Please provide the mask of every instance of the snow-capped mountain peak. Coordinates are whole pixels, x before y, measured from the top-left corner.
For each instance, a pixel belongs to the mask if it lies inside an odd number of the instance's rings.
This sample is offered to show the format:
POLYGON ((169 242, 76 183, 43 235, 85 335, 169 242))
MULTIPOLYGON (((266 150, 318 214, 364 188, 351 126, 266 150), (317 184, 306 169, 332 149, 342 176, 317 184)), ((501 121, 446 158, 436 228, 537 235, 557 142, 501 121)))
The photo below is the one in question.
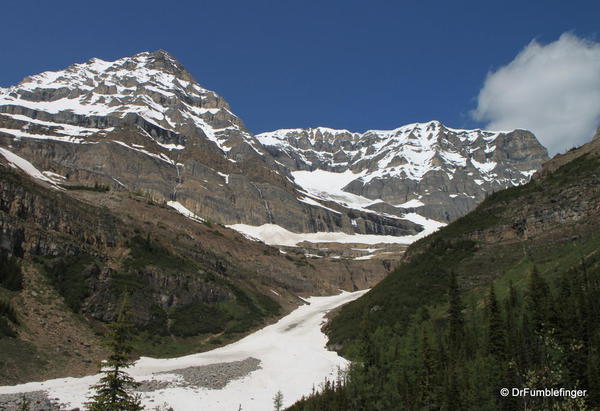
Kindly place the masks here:
POLYGON ((356 242, 355 234, 383 237, 409 237, 413 239, 469 211, 491 191, 525 182, 546 157, 546 152, 531 133, 523 131, 497 132, 448 128, 439 121, 409 124, 390 130, 355 132, 324 127, 279 130, 253 136, 220 95, 201 86, 177 60, 163 50, 109 61, 95 58, 57 71, 50 71, 28 77, 15 86, 0 90, 0 145, 44 174, 64 176, 63 182, 79 186, 98 183, 114 185, 115 189, 146 193, 154 201, 163 202, 198 221, 211 219, 229 225, 253 227, 247 234, 265 226, 278 235, 285 230, 296 233, 346 233, 356 242))
MULTIPOLYGON (((44 120, 56 120, 57 125, 66 124, 74 125, 81 123, 81 117, 107 117, 113 120, 101 122, 99 129, 111 128, 127 116, 138 116, 150 124, 171 132, 192 137, 198 135, 198 130, 225 152, 232 148, 227 144, 231 131, 253 140, 239 118, 232 113, 228 104, 217 94, 200 86, 186 69, 173 57, 162 49, 153 53, 145 52, 113 61, 106 61, 94 58, 84 63, 74 64, 63 70, 46 72, 28 77, 17 85, 6 89, 0 89, 0 111, 8 115, 14 114, 28 116, 32 110, 45 113, 44 120)), ((186 143, 182 138, 178 143, 186 143)), ((76 137, 86 137, 80 134, 76 137)))
POLYGON ((306 181, 306 172, 326 171, 333 173, 344 173, 351 171, 356 176, 343 187, 344 191, 373 200, 378 200, 393 204, 402 204, 418 200, 431 209, 427 216, 446 221, 461 215, 484 198, 487 193, 501 188, 526 182, 546 157, 546 152, 532 134, 524 130, 497 131, 458 129, 448 127, 436 120, 423 123, 412 123, 390 130, 371 130, 361 133, 326 128, 286 129, 258 134, 257 138, 277 160, 296 172, 303 171, 302 178, 306 181))

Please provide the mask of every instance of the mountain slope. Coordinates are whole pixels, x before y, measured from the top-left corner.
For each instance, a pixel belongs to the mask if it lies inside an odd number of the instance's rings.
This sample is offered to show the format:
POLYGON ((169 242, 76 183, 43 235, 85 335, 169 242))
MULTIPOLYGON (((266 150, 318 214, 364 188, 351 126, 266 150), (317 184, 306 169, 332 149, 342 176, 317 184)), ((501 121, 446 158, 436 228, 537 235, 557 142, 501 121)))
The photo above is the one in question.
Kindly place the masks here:
POLYGON ((5 384, 24 380, 77 375, 97 370, 93 361, 103 356, 99 337, 104 331, 104 322, 113 320, 118 300, 123 293, 129 293, 137 335, 135 343, 137 354, 166 356, 209 349, 237 338, 303 303, 296 295, 334 293, 340 288, 355 289, 368 287, 385 275, 388 264, 377 261, 310 260, 301 252, 281 253, 278 249, 253 241, 218 224, 187 217, 165 203, 157 203, 140 194, 112 190, 103 185, 73 186, 65 189, 56 175, 40 172, 32 164, 7 150, 0 148, 0 348, 0 381, 5 384))
POLYGON ((527 184, 494 193, 484 200, 475 210, 435 233, 412 244, 404 255, 401 265, 365 296, 344 308, 330 326, 332 344, 339 344, 356 337, 355 321, 373 310, 377 311, 378 320, 373 324, 400 324, 405 328, 421 306, 440 303, 445 297, 445 285, 450 272, 454 272, 463 286, 470 290, 484 289, 492 281, 498 280, 505 284, 508 277, 521 284, 534 263, 543 275, 553 276, 566 271, 579 263, 582 258, 595 253, 600 249, 600 238, 598 234, 600 226, 600 140, 596 139, 569 154, 569 161, 565 163, 560 155, 546 163, 542 170, 553 170, 538 174, 527 184))
POLYGON ((371 212, 348 210, 338 206, 333 210, 299 192, 288 170, 276 162, 217 94, 200 86, 185 68, 165 51, 144 53, 110 62, 95 59, 55 72, 48 72, 26 78, 16 86, 0 90, 0 144, 33 163, 37 168, 61 175, 74 184, 100 183, 117 189, 143 192, 156 201, 177 201, 197 215, 225 224, 244 224, 255 226, 274 224, 296 232, 339 231, 349 233, 412 235, 422 230, 422 226, 395 216, 386 216, 371 212), (356 226, 351 221, 361 221, 356 226))

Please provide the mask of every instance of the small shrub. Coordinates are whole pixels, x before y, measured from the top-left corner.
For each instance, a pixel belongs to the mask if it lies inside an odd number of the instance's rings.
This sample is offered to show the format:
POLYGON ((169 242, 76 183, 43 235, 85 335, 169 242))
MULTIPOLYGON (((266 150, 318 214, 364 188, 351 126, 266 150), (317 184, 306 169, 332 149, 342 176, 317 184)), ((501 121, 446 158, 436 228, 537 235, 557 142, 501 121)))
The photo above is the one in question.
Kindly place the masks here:
POLYGON ((15 257, 10 256, 5 252, 0 252, 0 286, 12 291, 20 291, 23 287, 23 275, 20 267, 15 257))
POLYGON ((91 256, 84 254, 79 255, 64 257, 45 262, 44 264, 44 272, 54 287, 63 297, 67 305, 75 312, 79 311, 82 303, 90 294, 88 280, 99 272, 99 268, 95 265, 94 260, 91 256))
POLYGON ((225 313, 212 305, 201 303, 194 303, 176 309, 172 316, 173 324, 172 322, 171 331, 175 336, 191 336, 206 333, 217 333, 223 331, 229 318, 225 313))
POLYGON ((17 325, 21 324, 20 323, 17 316, 15 311, 14 308, 10 302, 6 301, 0 300, 0 316, 4 317, 9 320, 13 323, 17 325))
POLYGON ((0 338, 7 337, 16 337, 16 334, 12 327, 10 323, 6 318, 2 317, 0 317, 0 338))
POLYGON ((105 185, 99 184, 96 182, 93 186, 79 185, 68 185, 60 184, 60 188, 61 187, 68 190, 91 191, 98 192, 107 192, 110 190, 109 186, 105 185))

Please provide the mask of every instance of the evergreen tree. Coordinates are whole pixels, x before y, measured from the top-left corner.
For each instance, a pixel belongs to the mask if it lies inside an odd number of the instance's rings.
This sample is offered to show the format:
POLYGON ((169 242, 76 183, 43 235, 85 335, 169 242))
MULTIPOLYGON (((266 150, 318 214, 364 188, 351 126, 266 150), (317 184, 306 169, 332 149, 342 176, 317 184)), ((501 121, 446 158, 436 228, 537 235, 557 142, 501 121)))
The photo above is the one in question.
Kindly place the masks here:
POLYGON ((464 306, 461 300, 460 293, 455 273, 453 271, 450 276, 449 293, 448 292, 449 306, 448 310, 449 322, 449 332, 450 358, 452 362, 456 361, 459 354, 460 347, 462 346, 464 339, 464 319, 463 314, 464 306))
POLYGON ((283 407, 283 395, 281 391, 279 390, 275 395, 273 399, 274 409, 276 411, 281 411, 283 407))
POLYGON ((23 287, 23 274, 20 266, 15 257, 8 255, 5 251, 0 251, 0 287, 2 287, 12 291, 20 291, 23 287))
POLYGON ((459 410, 464 409, 461 399, 461 391, 459 385, 458 377, 454 368, 452 368, 447 371, 447 380, 445 384, 445 406, 442 408, 449 411, 459 410))
POLYGON ((103 375, 98 384, 91 387, 96 393, 86 405, 90 411, 138 411, 144 408, 141 404, 141 396, 130 393, 139 384, 123 370, 134 364, 130 357, 132 348, 129 343, 130 333, 130 325, 126 322, 127 312, 127 299, 123 298, 117 313, 116 321, 109 326, 109 335, 107 346, 110 351, 109 357, 101 366, 101 371, 103 375))
POLYGON ((503 292, 507 297, 500 301, 493 286, 474 297, 467 310, 463 310, 455 279, 451 276, 448 291, 448 307, 444 312, 431 305, 415 312, 410 328, 399 325, 377 327, 376 318, 372 317, 370 327, 361 327, 361 338, 355 342, 353 362, 342 384, 325 384, 321 392, 316 392, 292 406, 289 411, 361 411, 402 409, 413 410, 438 410, 473 409, 489 410, 542 409, 600 409, 600 306, 597 302, 600 294, 600 254, 591 254, 581 266, 565 271, 560 276, 546 270, 547 281, 536 269, 531 271, 524 291, 510 282, 503 292), (501 397, 499 390, 503 387, 565 387, 589 390, 586 398, 516 397, 501 397), (422 313, 431 312, 427 319, 422 313))
POLYGON ((502 316, 493 285, 492 285, 489 292, 487 305, 488 323, 488 352, 492 355, 497 357, 500 359, 505 358, 506 340, 505 328, 502 316))
POLYGON ((434 386, 433 382, 435 371, 435 365, 434 354, 430 346, 427 333, 424 333, 420 346, 421 346, 421 356, 422 366, 420 370, 421 375, 419 380, 420 402, 423 409, 435 409, 434 386))
POLYGON ((534 266, 530 273, 527 291, 527 306, 528 310, 531 314, 532 325, 535 332, 540 333, 547 319, 548 314, 549 292, 549 286, 539 273, 538 269, 534 266))
POLYGON ((24 395, 23 394, 18 410, 21 411, 29 411, 31 410, 30 405, 30 400, 24 395))

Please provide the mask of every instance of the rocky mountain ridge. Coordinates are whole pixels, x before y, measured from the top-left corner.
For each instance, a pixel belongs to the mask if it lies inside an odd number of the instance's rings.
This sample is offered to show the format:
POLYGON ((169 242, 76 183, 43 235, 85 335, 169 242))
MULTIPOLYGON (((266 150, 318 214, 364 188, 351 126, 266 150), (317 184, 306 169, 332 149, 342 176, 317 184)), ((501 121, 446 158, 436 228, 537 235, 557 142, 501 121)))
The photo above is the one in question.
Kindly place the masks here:
POLYGON ((409 243, 425 236, 467 210, 481 197, 501 186, 521 184, 537 167, 545 152, 529 132, 497 133, 449 129, 438 122, 409 125, 389 132, 339 133, 324 129, 306 132, 252 135, 221 96, 200 86, 180 63, 164 51, 140 54, 110 62, 95 59, 61 70, 28 77, 17 85, 0 91, 0 254, 12 256, 23 269, 23 290, 0 290, 0 297, 14 305, 22 324, 11 322, 6 331, 17 335, 6 346, 2 379, 13 381, 35 375, 67 375, 62 363, 77 364, 82 372, 94 367, 82 362, 87 348, 102 332, 103 322, 112 320, 119 295, 130 290, 139 353, 167 355, 210 348, 235 339, 300 303, 297 296, 369 288, 386 276, 409 243), (54 351, 56 347, 71 347, 74 336, 88 334, 75 359, 54 351), (78 329, 67 330, 67 325, 77 323, 78 329), (32 358, 29 371, 22 365, 32 358), (450 199, 460 205, 452 209, 450 199))
MULTIPOLYGON (((522 130, 495 132, 477 129, 467 130, 448 128, 437 120, 424 123, 414 123, 391 130, 371 130, 361 133, 326 128, 277 130, 256 136, 278 161, 286 165, 294 175, 305 175, 300 170, 321 170, 338 173, 350 171, 355 175, 342 189, 346 192, 387 203, 392 206, 406 209, 415 208, 419 214, 444 222, 451 221, 469 211, 487 195, 500 189, 525 183, 547 158, 547 152, 530 132, 522 130)), ((381 204, 373 208, 383 209, 381 204)))
POLYGON ((181 65, 165 51, 143 53, 111 62, 94 59, 57 72, 48 72, 26 78, 16 86, 0 91, 0 144, 12 153, 34 164, 37 168, 54 176, 64 184, 103 184, 117 190, 141 192, 154 201, 171 202, 179 209, 183 207, 204 218, 226 224, 243 223, 252 226, 275 224, 296 232, 325 232, 334 231, 401 236, 415 234, 422 230, 421 225, 393 216, 384 216, 373 212, 336 210, 302 201, 289 172, 275 161, 230 110, 226 102, 218 95, 201 87, 181 65))
POLYGON ((145 52, 111 62, 95 59, 54 72, 47 72, 28 77, 16 86, 0 90, 0 145, 63 185, 106 185, 112 190, 142 193, 151 200, 170 204, 179 211, 230 226, 249 235, 260 231, 259 239, 270 242, 284 231, 295 233, 342 233, 354 236, 351 242, 373 244, 373 238, 365 239, 360 235, 379 235, 382 243, 392 241, 406 244, 465 213, 492 191, 525 182, 546 157, 546 152, 531 133, 518 130, 506 133, 495 133, 478 130, 454 130, 436 122, 409 125, 390 131, 372 131, 362 134, 326 129, 281 131, 253 136, 221 96, 201 86, 175 58, 163 50, 152 53, 145 52))

